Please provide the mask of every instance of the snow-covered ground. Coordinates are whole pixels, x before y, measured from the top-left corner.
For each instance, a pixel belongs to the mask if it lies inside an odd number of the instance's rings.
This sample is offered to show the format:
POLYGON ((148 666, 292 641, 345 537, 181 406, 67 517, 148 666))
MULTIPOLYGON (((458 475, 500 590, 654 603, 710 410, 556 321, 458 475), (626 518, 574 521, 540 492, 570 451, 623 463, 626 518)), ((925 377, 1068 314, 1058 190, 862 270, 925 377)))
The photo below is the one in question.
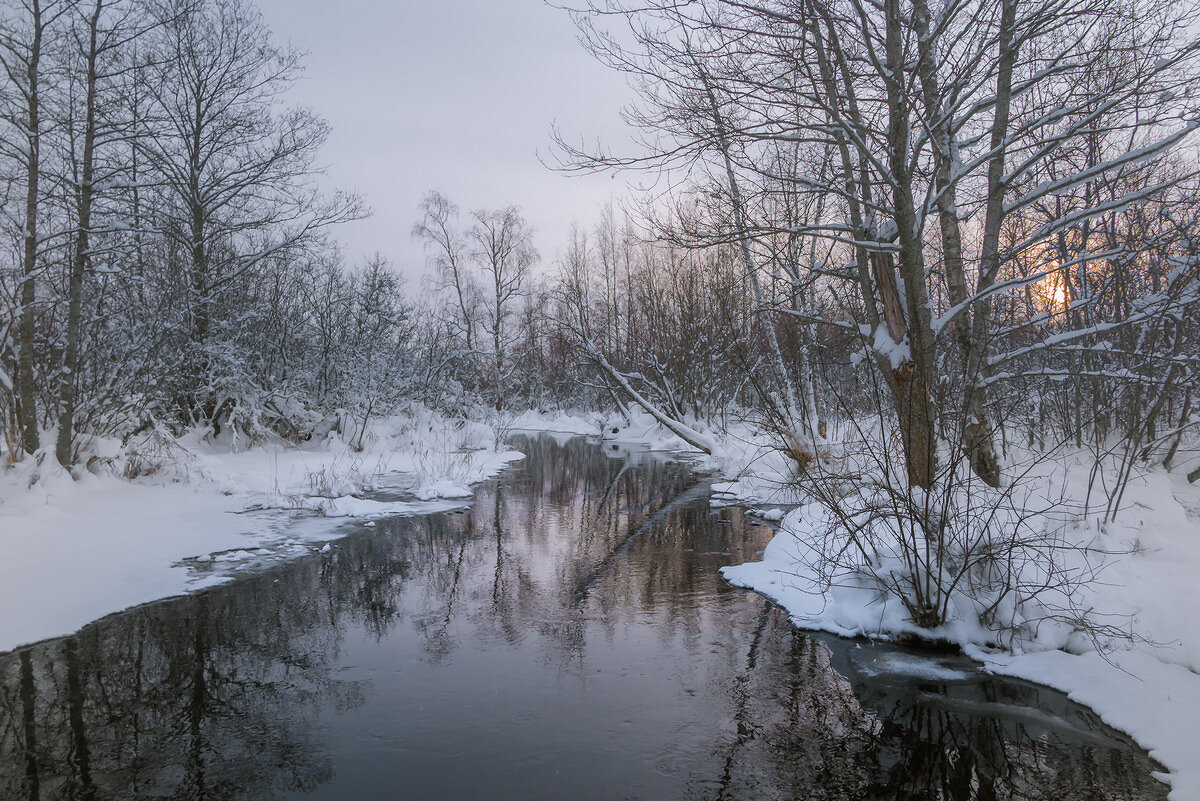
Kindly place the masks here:
POLYGON ((373 423, 360 452, 335 434, 319 442, 262 444, 240 451, 195 435, 175 441, 147 442, 136 457, 126 450, 112 460, 95 462, 77 481, 45 459, 40 470, 31 459, 0 472, 0 651, 72 632, 99 617, 136 605, 230 580, 238 572, 310 553, 376 517, 435 511, 469 503, 472 485, 494 475, 522 454, 497 446, 495 425, 449 420, 425 411, 373 423), (407 501, 375 500, 364 496, 375 492, 413 498, 407 501), (131 465, 155 471, 128 480, 131 465))

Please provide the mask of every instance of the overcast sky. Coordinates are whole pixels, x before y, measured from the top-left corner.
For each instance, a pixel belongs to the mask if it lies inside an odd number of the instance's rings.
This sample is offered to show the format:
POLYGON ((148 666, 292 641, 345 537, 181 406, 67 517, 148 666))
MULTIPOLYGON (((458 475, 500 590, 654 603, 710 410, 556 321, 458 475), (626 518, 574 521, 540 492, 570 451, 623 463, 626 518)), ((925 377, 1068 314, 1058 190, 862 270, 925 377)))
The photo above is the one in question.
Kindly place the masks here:
POLYGON ((259 0, 260 11, 277 38, 308 52, 305 77, 292 91, 293 102, 313 107, 331 123, 332 133, 323 155, 336 187, 360 191, 374 211, 373 218, 338 229, 348 256, 354 259, 378 250, 410 277, 424 271, 423 249, 409 237, 419 201, 427 189, 440 189, 465 210, 514 203, 522 206, 537 231, 544 264, 552 259, 573 219, 590 224, 610 197, 618 199, 626 187, 621 177, 561 175, 542 166, 537 157, 549 155, 551 125, 556 122, 564 132, 617 145, 629 138, 617 115, 631 96, 623 77, 597 64, 576 40, 574 27, 566 13, 537 0, 259 0))

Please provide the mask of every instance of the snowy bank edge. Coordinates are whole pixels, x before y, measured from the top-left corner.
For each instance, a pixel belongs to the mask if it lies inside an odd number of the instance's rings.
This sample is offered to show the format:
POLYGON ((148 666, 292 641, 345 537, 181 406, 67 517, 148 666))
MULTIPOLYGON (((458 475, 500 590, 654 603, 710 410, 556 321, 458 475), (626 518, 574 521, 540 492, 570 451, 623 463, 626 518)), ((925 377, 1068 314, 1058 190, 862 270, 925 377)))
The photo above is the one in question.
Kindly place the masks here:
POLYGON ((43 519, 27 521, 34 534, 58 533, 53 540, 18 530, 0 531, 0 547, 7 554, 0 571, 0 654, 71 636, 87 626, 127 610, 209 589, 313 554, 383 518, 432 514, 471 506, 473 489, 526 457, 519 450, 494 450, 478 462, 468 484, 437 483, 419 488, 417 501, 376 501, 350 497, 303 499, 294 506, 260 508, 247 516, 246 502, 256 500, 255 493, 230 494, 213 485, 124 485, 124 495, 89 509, 86 495, 72 499, 79 505, 68 514, 51 508, 43 519), (112 527, 122 531, 114 538, 97 537, 83 547, 70 536, 81 529, 80 522, 127 505, 112 527), (194 567, 219 562, 213 555, 239 550, 259 557, 255 567, 246 562, 222 564, 223 571, 195 575, 194 567), (56 568, 50 581, 36 566, 50 560, 56 568), (140 530, 125 523, 149 520, 140 530))
MULTIPOLYGON (((963 653, 993 673, 1036 683, 1064 693, 1072 700, 1093 710, 1106 724, 1128 735, 1168 772, 1155 775, 1170 787, 1170 801, 1192 801, 1200 797, 1200 765, 1195 758, 1195 745, 1200 739, 1200 677, 1182 666, 1161 661, 1152 654, 1140 651, 1121 651, 1103 656, 1093 652, 1078 655, 1059 650, 1012 655, 991 653, 976 645, 964 644, 963 653)), ((787 611, 792 624, 802 630, 826 633, 845 638, 866 637, 880 641, 895 641, 897 637, 918 632, 912 625, 890 627, 864 625, 868 615, 880 621, 891 616, 883 607, 876 611, 863 606, 862 622, 855 625, 838 624, 830 613, 829 600, 798 587, 785 555, 789 534, 782 530, 774 536, 764 552, 762 561, 724 567, 720 572, 730 584, 758 593, 787 611)), ((933 636, 961 641, 961 632, 938 630, 933 636)))

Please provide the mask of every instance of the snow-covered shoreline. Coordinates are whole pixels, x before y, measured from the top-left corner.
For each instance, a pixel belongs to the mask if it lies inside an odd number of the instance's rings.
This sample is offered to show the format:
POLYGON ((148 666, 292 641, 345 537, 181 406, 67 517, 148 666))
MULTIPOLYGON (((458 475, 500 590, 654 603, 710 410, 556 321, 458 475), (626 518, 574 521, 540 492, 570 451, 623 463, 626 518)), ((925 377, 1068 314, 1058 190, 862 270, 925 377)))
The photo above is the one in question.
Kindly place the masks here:
MULTIPOLYGON (((951 623, 934 632, 936 638, 954 642, 989 671, 1051 687, 1095 711, 1107 724, 1129 735, 1169 772, 1159 777, 1169 784, 1171 801, 1200 799, 1200 762, 1196 758, 1200 734, 1200 619, 1189 602, 1200 579, 1200 487, 1186 482, 1187 466, 1168 473, 1160 468, 1149 469, 1129 483, 1123 513, 1100 530, 1085 523, 1077 527, 1077 536, 1113 553, 1096 581, 1083 588, 1089 607, 1132 630, 1133 640, 1110 639, 1112 649, 1101 654, 1090 640, 1052 625, 1031 641, 1018 644, 1013 654, 984 646, 990 635, 977 624, 951 623)), ((780 528, 759 561, 721 569, 730 583, 760 593, 786 609, 796 627, 843 636, 888 640, 907 633, 929 634, 910 624, 900 603, 882 604, 876 588, 844 586, 825 591, 797 570, 805 503, 788 480, 789 463, 771 448, 769 439, 744 427, 718 438, 719 450, 705 457, 653 422, 636 417, 633 424, 604 432, 609 440, 641 444, 656 451, 692 455, 697 463, 727 479, 714 485, 713 505, 746 505, 767 519, 780 520, 780 528)), ((1066 498, 1085 494, 1089 464, 1082 453, 1047 461, 1042 481, 1066 498)))
MULTIPOLYGON (((1157 469, 1131 481, 1126 512, 1099 531, 1080 524, 1075 531, 1079 544, 1105 548, 1112 553, 1096 581, 1079 588, 1076 603, 1133 632, 1133 639, 1107 638, 1108 651, 1100 652, 1093 641, 1062 622, 1046 622, 1032 637, 1015 642, 1012 653, 988 646, 992 633, 971 621, 953 620, 931 633, 916 629, 899 601, 885 598, 869 580, 846 574, 829 587, 828 576, 817 576, 806 567, 819 508, 802 506, 789 510, 760 561, 723 568, 724 577, 735 585, 756 591, 781 605, 799 628, 886 640, 917 633, 957 644, 992 672, 1032 681, 1058 690, 1095 711, 1108 724, 1128 734, 1166 768, 1173 801, 1200 799, 1200 764, 1196 759, 1200 730, 1200 622, 1190 602, 1200 571, 1200 488, 1188 484, 1182 475, 1157 469)), ((1068 487, 1075 478, 1065 466, 1050 479, 1068 487)), ((736 495, 737 481, 726 490, 736 495)))
MULTIPOLYGON (((31 486, 32 459, 0 474, 0 652, 72 633, 88 623, 124 609, 233 580, 238 574, 313 553, 378 517, 437 512, 470 504, 473 485, 492 477, 524 455, 498 444, 494 425, 451 420, 424 411, 375 423, 367 445, 360 451, 335 436, 301 446, 284 443, 262 444, 239 452, 198 438, 182 440, 169 469, 131 480, 103 471, 83 471, 75 480, 58 467, 41 469, 31 486), (364 495, 399 495, 409 500, 378 500, 364 495)), ((523 427, 553 428, 553 419, 527 414, 523 427)))
MULTIPOLYGON (((493 477, 524 455, 502 446, 507 433, 559 433, 569 436, 601 434, 603 418, 531 411, 486 422, 453 419, 419 408, 410 413, 373 422, 361 449, 335 434, 300 445, 276 441, 239 449, 198 432, 165 443, 166 453, 151 473, 131 479, 120 475, 122 463, 116 461, 70 476, 49 458, 16 463, 0 474, 0 652, 71 634, 90 622, 135 606, 229 582, 242 574, 317 552, 378 517, 437 512, 469 505, 474 485, 493 477), (371 496, 401 495, 406 500, 382 500, 371 496)), ((649 424, 624 435, 629 444, 679 451, 668 433, 651 439, 649 424)))

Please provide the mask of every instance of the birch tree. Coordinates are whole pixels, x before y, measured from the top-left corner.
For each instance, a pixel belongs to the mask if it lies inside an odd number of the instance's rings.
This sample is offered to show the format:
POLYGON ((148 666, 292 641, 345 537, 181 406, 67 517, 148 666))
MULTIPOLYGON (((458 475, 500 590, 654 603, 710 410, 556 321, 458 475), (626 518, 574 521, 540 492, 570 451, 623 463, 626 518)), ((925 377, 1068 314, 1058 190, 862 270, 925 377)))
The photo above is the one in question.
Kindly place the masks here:
POLYGON ((436 191, 429 191, 420 204, 421 218, 413 227, 412 236, 422 241, 429 255, 430 264, 435 268, 438 288, 453 295, 454 323, 464 337, 466 351, 474 351, 477 346, 476 332, 480 290, 469 271, 470 256, 463 235, 455 227, 459 209, 450 199, 436 191))

